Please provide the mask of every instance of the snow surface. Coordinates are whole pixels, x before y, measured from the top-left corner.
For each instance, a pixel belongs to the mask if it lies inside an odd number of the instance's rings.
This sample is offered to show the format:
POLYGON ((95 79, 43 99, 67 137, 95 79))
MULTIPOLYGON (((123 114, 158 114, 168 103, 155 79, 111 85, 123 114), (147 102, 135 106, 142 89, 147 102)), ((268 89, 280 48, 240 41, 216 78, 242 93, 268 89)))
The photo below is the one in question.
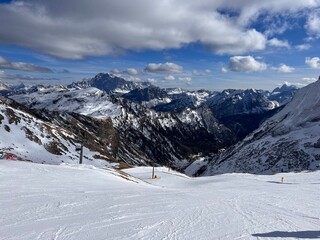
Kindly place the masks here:
POLYGON ((320 172, 302 173, 292 173, 280 175, 262 176, 243 174, 227 174, 213 177, 191 178, 164 168, 156 168, 155 172, 160 178, 156 180, 150 180, 151 170, 150 166, 125 170, 130 176, 108 169, 99 169, 88 166, 67 165, 55 166, 5 160, 0 160, 0 239, 17 240, 53 239, 57 240, 108 239, 252 239, 313 239, 320 238, 320 210, 318 206, 320 197, 320 172), (280 183, 280 177, 284 175, 284 184, 280 183))
POLYGON ((114 104, 110 101, 109 96, 102 91, 93 87, 88 88, 84 89, 69 91, 53 91, 49 90, 37 92, 30 94, 25 94, 10 96, 10 98, 16 101, 21 104, 25 105, 30 106, 35 109, 45 109, 50 111, 73 112, 81 114, 95 117, 99 118, 112 117, 117 117, 120 113, 120 106, 114 104))

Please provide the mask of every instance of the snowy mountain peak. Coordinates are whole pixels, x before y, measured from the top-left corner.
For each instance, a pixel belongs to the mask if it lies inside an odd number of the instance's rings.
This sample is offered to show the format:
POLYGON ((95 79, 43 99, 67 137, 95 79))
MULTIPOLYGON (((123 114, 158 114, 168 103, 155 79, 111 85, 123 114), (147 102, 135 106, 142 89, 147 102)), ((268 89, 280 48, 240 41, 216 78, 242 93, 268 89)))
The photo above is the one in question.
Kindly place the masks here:
POLYGON ((273 90, 271 94, 278 93, 286 92, 288 91, 297 90, 298 88, 297 86, 290 84, 286 82, 280 87, 278 87, 273 90))
POLYGON ((120 114, 120 107, 112 103, 109 96, 105 92, 93 87, 89 87, 85 89, 75 90, 70 91, 65 88, 58 88, 44 89, 33 93, 27 94, 16 95, 9 97, 12 99, 26 106, 31 106, 35 109, 45 109, 51 111, 72 112, 90 116, 107 118, 105 117, 112 117, 116 116, 120 114))
POLYGON ((100 73, 91 79, 85 80, 68 85, 68 88, 80 88, 95 87, 108 93, 126 93, 135 89, 140 89, 151 86, 152 85, 148 82, 136 82, 128 81, 120 77, 107 73, 100 73))
POLYGON ((287 82, 280 87, 275 88, 270 94, 269 99, 275 101, 276 101, 281 105, 279 106, 284 105, 291 101, 293 97, 298 90, 299 89, 298 87, 294 85, 291 85, 287 82))

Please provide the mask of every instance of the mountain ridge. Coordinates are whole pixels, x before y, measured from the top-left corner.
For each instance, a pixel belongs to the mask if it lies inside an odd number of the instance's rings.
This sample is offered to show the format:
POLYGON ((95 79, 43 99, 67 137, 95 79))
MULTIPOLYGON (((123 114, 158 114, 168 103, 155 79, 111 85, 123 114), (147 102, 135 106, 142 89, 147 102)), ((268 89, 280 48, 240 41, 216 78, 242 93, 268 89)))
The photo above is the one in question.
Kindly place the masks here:
MULTIPOLYGON (((240 141, 257 128, 264 121, 272 116, 281 109, 275 100, 268 100, 268 92, 261 90, 250 89, 246 90, 237 90, 229 89, 222 92, 213 92, 205 90, 189 91, 178 89, 165 89, 149 85, 130 86, 135 88, 128 93, 117 90, 118 84, 103 85, 110 78, 109 74, 99 74, 90 80, 81 82, 76 86, 37 86, 26 92, 20 92, 9 97, 36 113, 39 118, 46 121, 50 121, 71 131, 76 137, 81 138, 86 133, 92 141, 96 141, 92 149, 103 149, 103 158, 132 165, 150 165, 157 164, 169 166, 179 170, 183 169, 199 156, 209 157, 211 153, 217 154, 220 150, 231 146, 240 141), (102 142, 107 135, 101 134, 105 125, 113 140, 102 142), (82 129, 75 129, 68 127, 75 121, 82 129), (90 85, 97 81, 96 85, 104 89, 99 89, 90 85)), ((117 82, 125 81, 125 85, 120 85, 127 87, 127 81, 123 79, 118 81, 118 77, 111 78, 117 82)))
POLYGON ((190 175, 211 175, 228 172, 240 172, 274 174, 272 173, 282 172, 308 170, 316 170, 320 169, 320 130, 319 126, 320 122, 320 98, 319 94, 320 88, 320 76, 319 80, 299 90, 294 97, 292 101, 285 106, 282 110, 268 119, 257 129, 243 140, 220 154, 214 155, 206 159, 202 162, 195 162, 189 166, 186 170, 190 175))

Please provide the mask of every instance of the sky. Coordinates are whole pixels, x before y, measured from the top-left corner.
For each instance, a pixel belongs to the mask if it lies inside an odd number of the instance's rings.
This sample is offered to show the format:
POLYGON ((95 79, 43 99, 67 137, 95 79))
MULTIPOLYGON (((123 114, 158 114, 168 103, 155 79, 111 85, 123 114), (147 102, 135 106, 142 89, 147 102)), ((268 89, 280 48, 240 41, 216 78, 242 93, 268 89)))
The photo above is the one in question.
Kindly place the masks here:
POLYGON ((231 88, 254 88, 270 90, 284 83, 304 86, 318 79, 320 67, 320 0, 270 0, 266 1, 254 0, 167 0, 156 1, 144 0, 40 0, 0 1, 0 80, 8 84, 15 84, 21 82, 28 84, 66 84, 92 77, 101 72, 108 72, 132 81, 148 81, 160 87, 179 87, 192 90, 197 89, 220 90, 231 88))

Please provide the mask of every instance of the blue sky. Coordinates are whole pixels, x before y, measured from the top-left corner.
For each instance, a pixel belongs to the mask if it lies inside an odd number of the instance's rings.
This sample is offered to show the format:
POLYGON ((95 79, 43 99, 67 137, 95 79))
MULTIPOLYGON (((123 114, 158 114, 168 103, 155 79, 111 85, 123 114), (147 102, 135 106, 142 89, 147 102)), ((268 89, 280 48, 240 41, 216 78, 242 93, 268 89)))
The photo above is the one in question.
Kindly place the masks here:
POLYGON ((188 89, 199 89, 220 90, 228 88, 249 88, 272 89, 285 82, 302 86, 316 80, 319 76, 320 62, 320 0, 274 0, 264 1, 244 0, 222 1, 198 0, 197 2, 189 0, 158 1, 138 0, 134 1, 124 0, 115 1, 107 0, 88 1, 82 0, 27 0, 25 1, 0 1, 0 20, 3 24, 0 30, 0 81, 11 84, 21 82, 32 84, 65 84, 91 77, 100 72, 111 72, 132 81, 149 81, 161 87, 180 87, 188 89))

